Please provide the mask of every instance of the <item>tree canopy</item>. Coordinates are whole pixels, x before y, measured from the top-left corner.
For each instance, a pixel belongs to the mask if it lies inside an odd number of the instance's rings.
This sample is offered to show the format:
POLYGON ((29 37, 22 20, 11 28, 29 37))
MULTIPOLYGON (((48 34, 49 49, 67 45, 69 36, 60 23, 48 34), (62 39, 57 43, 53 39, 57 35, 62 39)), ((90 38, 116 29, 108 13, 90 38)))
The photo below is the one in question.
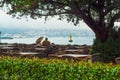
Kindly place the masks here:
POLYGON ((111 34, 111 30, 115 27, 114 24, 115 21, 119 21, 120 19, 120 1, 118 0, 0 0, 0 6, 3 8, 7 9, 7 13, 13 16, 19 17, 24 16, 24 17, 29 16, 34 19, 40 18, 44 16, 45 18, 46 19, 50 17, 59 16, 59 18, 60 20, 65 19, 67 19, 68 22, 72 22, 76 25, 79 24, 79 21, 82 20, 93 30, 98 38, 102 42, 106 41, 107 37, 108 39, 109 34, 111 34))

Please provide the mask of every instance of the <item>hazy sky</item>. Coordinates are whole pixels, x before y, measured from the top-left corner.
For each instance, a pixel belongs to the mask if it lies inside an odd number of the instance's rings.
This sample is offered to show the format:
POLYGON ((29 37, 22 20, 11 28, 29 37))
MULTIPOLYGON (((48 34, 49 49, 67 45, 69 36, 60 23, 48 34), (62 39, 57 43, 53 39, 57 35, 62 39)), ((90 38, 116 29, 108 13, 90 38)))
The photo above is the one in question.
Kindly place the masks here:
POLYGON ((28 22, 26 18, 19 19, 19 20, 15 18, 12 18, 12 16, 5 14, 6 13, 0 10, 0 27, 7 28, 22 28, 20 29, 25 28, 32 28, 36 29, 47 28, 52 28, 50 29, 55 28, 65 28, 80 29, 89 29, 85 23, 81 22, 80 23, 78 26, 74 26, 72 23, 68 23, 68 22, 64 20, 64 21, 57 20, 56 18, 53 18, 45 22, 45 20, 40 18, 40 19, 35 20, 33 19, 28 19, 28 22))

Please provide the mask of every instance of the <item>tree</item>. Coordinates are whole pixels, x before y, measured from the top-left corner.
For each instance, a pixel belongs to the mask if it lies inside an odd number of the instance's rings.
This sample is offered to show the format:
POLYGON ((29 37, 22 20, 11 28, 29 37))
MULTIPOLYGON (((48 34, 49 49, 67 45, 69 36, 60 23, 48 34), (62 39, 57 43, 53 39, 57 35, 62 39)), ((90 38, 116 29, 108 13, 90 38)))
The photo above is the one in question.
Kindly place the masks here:
MULTIPOLYGON (((101 42, 105 42, 108 38, 109 37, 118 38, 118 34, 113 36, 113 35, 111 36, 113 29, 115 28, 114 23, 115 21, 119 21, 120 17, 120 1, 118 0, 1 0, 0 2, 0 6, 3 7, 7 8, 8 12, 8 14, 19 17, 24 16, 29 16, 34 19, 41 18, 43 15, 45 18, 46 19, 50 17, 59 16, 59 18, 60 20, 65 19, 67 19, 68 22, 72 22, 71 21, 76 25, 79 24, 79 21, 82 20, 93 30, 96 35, 96 36, 101 42)), ((116 30, 114 34, 117 32, 116 30)))

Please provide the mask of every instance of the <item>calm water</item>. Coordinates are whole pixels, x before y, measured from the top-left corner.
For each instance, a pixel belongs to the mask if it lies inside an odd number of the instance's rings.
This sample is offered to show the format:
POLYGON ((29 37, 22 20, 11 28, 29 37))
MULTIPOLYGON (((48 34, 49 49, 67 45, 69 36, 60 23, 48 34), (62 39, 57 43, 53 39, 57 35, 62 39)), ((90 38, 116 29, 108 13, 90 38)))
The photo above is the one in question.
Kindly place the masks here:
MULTIPOLYGON (((94 37, 75 37, 71 38, 73 39, 73 42, 70 43, 69 41, 69 37, 48 37, 48 38, 51 43, 60 44, 77 44, 81 45, 85 44, 92 45, 93 43, 93 41, 94 37)), ((39 38, 16 38, 14 39, 2 39, 1 42, 6 43, 23 43, 30 44, 35 43, 35 41, 39 38)), ((43 38, 43 40, 44 40, 44 39, 43 38)))

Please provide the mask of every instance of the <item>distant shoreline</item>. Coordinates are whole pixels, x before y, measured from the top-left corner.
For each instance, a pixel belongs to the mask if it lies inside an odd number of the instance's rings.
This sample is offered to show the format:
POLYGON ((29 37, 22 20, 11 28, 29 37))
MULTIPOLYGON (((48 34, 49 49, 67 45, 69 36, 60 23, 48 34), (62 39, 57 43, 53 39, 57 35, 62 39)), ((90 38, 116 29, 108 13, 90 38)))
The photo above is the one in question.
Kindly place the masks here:
MULTIPOLYGON (((82 44, 92 45, 93 43, 93 41, 94 37, 74 37, 72 38, 73 42, 69 42, 69 37, 48 37, 48 38, 51 43, 63 45, 71 44, 72 45, 84 45, 82 44)), ((15 38, 11 39, 2 39, 1 42, 4 43, 17 43, 20 44, 18 43, 23 44, 34 44, 38 38, 15 38)), ((43 38, 43 40, 44 40, 44 39, 43 38)))
POLYGON ((0 39, 14 39, 11 37, 0 37, 0 39))

